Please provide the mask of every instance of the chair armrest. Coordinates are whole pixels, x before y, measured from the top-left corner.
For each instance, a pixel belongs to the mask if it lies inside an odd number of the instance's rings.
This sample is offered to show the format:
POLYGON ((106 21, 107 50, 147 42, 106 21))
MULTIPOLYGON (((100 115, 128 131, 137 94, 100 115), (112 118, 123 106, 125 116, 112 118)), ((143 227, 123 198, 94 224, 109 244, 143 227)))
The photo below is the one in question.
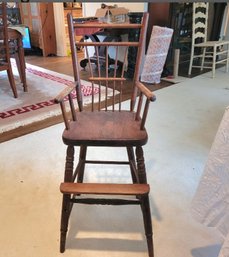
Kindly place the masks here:
POLYGON ((65 100, 69 99, 68 100, 68 103, 69 101, 72 116, 72 120, 76 120, 76 113, 73 101, 71 94, 72 91, 76 88, 75 85, 70 85, 72 86, 68 86, 63 90, 54 98, 54 102, 60 104, 61 109, 65 125, 66 129, 68 130, 70 127, 69 122, 65 105, 65 100))
POLYGON ((137 120, 141 120, 141 122, 140 129, 143 130, 144 128, 147 116, 150 102, 157 100, 156 99, 156 97, 153 92, 150 91, 145 85, 138 81, 136 82, 136 86, 140 91, 140 93, 137 108, 136 115, 135 119, 137 120), (147 98, 146 99, 143 110, 142 111, 143 95, 147 98), (142 114, 141 116, 141 112, 143 112, 142 114), (142 119, 141 117, 142 115, 142 119))
POLYGON ((136 85, 141 92, 151 101, 155 101, 156 99, 156 97, 153 92, 150 91, 145 85, 138 81, 137 83, 136 81, 136 85))
POLYGON ((59 93, 54 99, 55 103, 59 103, 63 102, 66 97, 75 89, 75 85, 70 85, 72 86, 68 86, 59 93))

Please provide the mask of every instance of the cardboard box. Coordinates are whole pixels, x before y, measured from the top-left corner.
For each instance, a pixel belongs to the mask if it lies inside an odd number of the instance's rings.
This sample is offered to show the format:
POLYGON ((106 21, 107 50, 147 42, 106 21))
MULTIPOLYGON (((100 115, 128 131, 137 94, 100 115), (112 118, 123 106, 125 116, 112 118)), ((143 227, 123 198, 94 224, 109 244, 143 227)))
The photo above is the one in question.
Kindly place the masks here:
POLYGON ((128 20, 128 11, 126 8, 122 7, 112 8, 107 7, 105 8, 100 8, 96 10, 96 14, 95 15, 98 19, 98 20, 102 22, 113 23, 120 23, 127 22, 128 20))

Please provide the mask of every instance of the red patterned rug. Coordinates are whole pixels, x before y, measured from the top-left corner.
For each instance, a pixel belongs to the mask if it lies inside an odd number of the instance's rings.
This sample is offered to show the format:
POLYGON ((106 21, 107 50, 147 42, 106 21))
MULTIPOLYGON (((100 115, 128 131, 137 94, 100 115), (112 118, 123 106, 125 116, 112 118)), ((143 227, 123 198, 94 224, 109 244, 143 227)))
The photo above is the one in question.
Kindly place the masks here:
MULTIPOLYGON (((1 72, 0 81, 0 142, 31 132, 37 130, 42 122, 47 121, 46 123, 51 125, 56 123, 57 117, 59 117, 59 121, 61 121, 61 114, 59 105, 55 104, 53 99, 63 89, 73 83, 73 77, 58 73, 26 63, 26 74, 27 78, 28 92, 23 92, 23 88, 14 62, 12 62, 14 75, 18 93, 18 99, 14 98, 9 84, 6 72, 1 72), (33 126, 32 130, 27 128, 33 126)), ((95 96, 99 89, 95 86, 93 93, 90 84, 86 81, 82 81, 82 89, 84 105, 90 104, 92 92, 95 96)))

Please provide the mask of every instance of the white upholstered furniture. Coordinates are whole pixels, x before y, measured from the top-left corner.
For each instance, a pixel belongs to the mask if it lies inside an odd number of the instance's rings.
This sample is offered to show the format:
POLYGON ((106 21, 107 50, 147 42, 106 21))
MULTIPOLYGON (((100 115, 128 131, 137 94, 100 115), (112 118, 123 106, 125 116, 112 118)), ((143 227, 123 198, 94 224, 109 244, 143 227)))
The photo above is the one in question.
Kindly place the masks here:
POLYGON ((192 203, 191 210, 193 215, 195 219, 209 227, 215 227, 219 232, 224 239, 224 243, 223 244, 220 252, 218 257, 225 257, 229 256, 229 106, 225 111, 225 112, 214 141, 210 151, 206 165, 201 179, 194 197, 192 203))

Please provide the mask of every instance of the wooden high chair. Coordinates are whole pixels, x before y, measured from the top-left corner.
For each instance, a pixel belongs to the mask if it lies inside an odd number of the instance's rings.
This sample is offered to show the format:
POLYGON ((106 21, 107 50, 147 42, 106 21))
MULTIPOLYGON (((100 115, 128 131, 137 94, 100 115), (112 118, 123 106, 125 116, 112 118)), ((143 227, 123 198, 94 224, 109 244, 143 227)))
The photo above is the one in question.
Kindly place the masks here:
MULTIPOLYGON (((141 24, 110 24, 94 22, 79 24, 74 23, 71 14, 68 14, 68 21, 72 59, 75 81, 74 85, 65 89, 55 100, 60 104, 65 125, 65 129, 62 136, 64 143, 67 147, 64 181, 60 186, 63 197, 61 223, 61 230, 60 251, 64 252, 69 219, 71 212, 74 203, 114 205, 133 204, 137 204, 141 206, 144 221, 145 233, 147 239, 148 251, 148 256, 153 257, 153 246, 151 216, 149 200, 149 193, 150 187, 147 182, 143 150, 143 146, 147 143, 148 137, 145 125, 148 110, 150 102, 155 100, 154 94, 146 88, 143 84, 139 82, 140 70, 140 66, 144 49, 148 18, 148 13, 144 13, 141 24), (129 165, 130 171, 130 183, 115 183, 112 181, 104 183, 85 181, 86 166, 91 164, 97 164, 98 168, 105 165, 129 165), (75 30, 88 31, 88 28, 95 28, 105 32, 110 33, 114 30, 118 33, 123 30, 127 33, 131 29, 140 30, 139 38, 134 42, 125 41, 117 42, 75 42, 75 30), (92 94, 90 107, 85 108, 83 102, 81 91, 81 83, 78 58, 76 49, 80 47, 84 47, 88 60, 88 65, 87 69, 89 73, 88 81, 91 83, 92 93, 96 87, 99 94, 96 95, 92 94), (111 160, 89 160, 87 157, 87 149, 92 146, 97 147, 98 151, 103 147, 116 147, 125 148, 127 152, 127 161, 120 161, 114 160, 116 156, 111 156, 111 160), (136 48, 137 54, 135 73, 133 80, 129 80, 125 78, 125 73, 128 51, 129 48, 136 48), (125 86, 132 90, 132 96, 126 109, 123 108, 127 105, 122 102, 122 91, 125 86), (75 146, 80 148, 79 155, 78 164, 74 165, 75 146), (76 90, 78 109, 76 110, 74 97, 73 90, 76 90), (94 49, 93 62, 92 64, 89 52, 89 48, 94 49), (71 117, 69 118, 66 100, 66 97, 69 101, 71 117), (98 56, 102 46, 104 49, 104 57, 98 56), (113 66, 109 63, 113 52, 113 66), (122 65, 118 66, 121 61, 122 65)), ((124 220, 129 217, 123 217, 124 220)))

